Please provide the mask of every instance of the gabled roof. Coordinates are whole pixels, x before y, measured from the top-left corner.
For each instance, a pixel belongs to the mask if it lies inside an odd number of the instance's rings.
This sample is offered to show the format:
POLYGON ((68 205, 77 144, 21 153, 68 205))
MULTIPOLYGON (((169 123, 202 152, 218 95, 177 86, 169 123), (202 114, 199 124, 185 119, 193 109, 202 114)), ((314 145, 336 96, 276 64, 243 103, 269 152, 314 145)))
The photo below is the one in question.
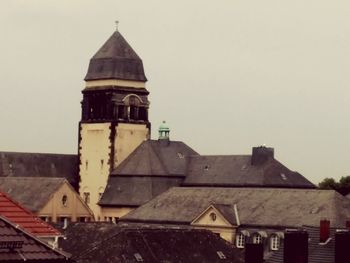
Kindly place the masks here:
POLYGON ((41 209, 47 204, 51 197, 59 188, 63 183, 67 182, 65 178, 58 178, 36 177, 0 177, 0 191, 4 192, 14 200, 22 205, 32 212, 37 212, 41 209))
POLYGON ((142 61, 136 53, 124 38, 119 31, 115 31, 111 36, 97 52, 90 61, 89 68, 85 80, 112 79, 132 80, 139 81, 147 81, 146 77, 144 73, 143 65, 142 61))
POLYGON ((6 241, 9 246, 13 245, 10 242, 17 242, 17 248, 14 249, 1 247, 0 262, 13 262, 13 263, 26 261, 31 262, 46 262, 48 263, 53 262, 57 263, 61 262, 65 262, 69 263, 72 262, 67 254, 59 250, 53 249, 48 245, 37 238, 31 234, 20 228, 12 222, 6 218, 0 216, 0 243, 1 241, 3 246, 6 241))
POLYGON ((103 194, 99 202, 99 205, 104 206, 139 206, 147 202, 153 198, 164 192, 170 188, 181 184, 182 180, 181 178, 157 177, 144 177, 134 177, 136 176, 128 177, 124 177, 116 176, 114 177, 109 177, 107 185, 103 194))
POLYGON ((42 237, 59 236, 62 234, 57 230, 39 218, 32 214, 18 203, 12 200, 4 193, 0 192, 0 216, 7 218, 10 221, 15 224, 17 224, 26 231, 36 236, 42 237))
POLYGON ((66 240, 62 240, 61 244, 62 248, 73 254, 73 258, 78 262, 99 262, 103 258, 105 262, 121 262, 136 263, 138 258, 142 258, 143 262, 181 262, 202 263, 243 262, 242 251, 235 249, 232 245, 211 232, 206 230, 150 228, 146 229, 140 228, 124 228, 117 225, 109 225, 107 232, 105 226, 98 223, 91 223, 83 224, 71 224, 65 231, 66 240), (219 250, 226 258, 221 260, 218 254, 219 250), (81 236, 85 236, 86 242, 81 241, 81 236), (102 230, 101 234, 95 234, 102 230), (87 232, 84 228, 90 229, 87 232), (95 225, 95 227, 90 226, 95 225))
POLYGON ((132 211, 120 219, 120 221, 129 222, 158 223, 181 224, 188 224, 206 208, 212 203, 231 204, 236 204, 241 225, 251 226, 294 227, 305 225, 318 226, 320 218, 328 218, 331 222, 332 226, 340 227, 344 226, 346 219, 350 217, 350 200, 333 190, 296 189, 268 188, 224 188, 212 187, 208 188, 200 187, 174 187, 140 207, 132 211))
POLYGON ((79 183, 78 168, 78 155, 62 154, 32 153, 4 152, 0 152, 0 177, 55 177, 66 178, 73 187, 77 189, 79 183))
POLYGON ((261 164, 253 165, 251 159, 252 159, 251 155, 228 155, 226 156, 218 155, 216 156, 190 156, 188 159, 188 169, 187 176, 184 183, 185 186, 214 186, 237 187, 275 187, 298 188, 315 188, 315 185, 313 184, 300 174, 292 171, 273 158, 270 158, 261 164))
POLYGON ((197 153, 183 142, 178 141, 146 140, 127 157, 112 173, 112 175, 125 176, 186 176, 186 166, 187 164, 186 157, 192 155, 197 155, 197 153))

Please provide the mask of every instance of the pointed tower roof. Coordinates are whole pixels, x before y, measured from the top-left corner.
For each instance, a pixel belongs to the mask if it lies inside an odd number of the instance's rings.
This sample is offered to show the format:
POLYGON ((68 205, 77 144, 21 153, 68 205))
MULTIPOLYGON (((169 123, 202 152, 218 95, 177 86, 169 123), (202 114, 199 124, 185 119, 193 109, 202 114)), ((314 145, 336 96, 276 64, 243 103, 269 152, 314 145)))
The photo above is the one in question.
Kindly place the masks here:
POLYGON ((111 79, 131 80, 138 81, 147 81, 146 77, 144 73, 143 64, 140 58, 124 38, 119 31, 115 31, 112 35, 97 52, 92 58, 90 62, 87 74, 85 78, 86 81, 90 80, 111 79))

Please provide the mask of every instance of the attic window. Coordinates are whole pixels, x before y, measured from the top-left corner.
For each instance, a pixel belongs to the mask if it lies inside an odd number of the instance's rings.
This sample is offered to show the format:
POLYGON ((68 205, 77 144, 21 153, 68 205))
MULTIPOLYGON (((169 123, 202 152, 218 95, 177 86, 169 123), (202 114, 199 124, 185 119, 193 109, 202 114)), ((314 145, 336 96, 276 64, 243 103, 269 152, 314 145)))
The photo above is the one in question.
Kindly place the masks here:
POLYGON ((68 199, 67 195, 63 195, 62 198, 62 204, 65 208, 66 207, 68 203, 68 199))
POLYGON ((220 259, 226 259, 226 258, 225 254, 221 251, 217 251, 217 255, 218 255, 220 259))
POLYGON ((261 244, 262 242, 262 236, 258 233, 254 235, 253 239, 253 243, 256 244, 261 244))
POLYGON ((217 216, 216 215, 213 211, 212 213, 209 214, 211 215, 209 215, 212 221, 216 221, 217 216))
POLYGON ((139 253, 135 253, 134 256, 137 262, 143 262, 143 258, 142 257, 139 253))
POLYGON ((285 180, 287 180, 287 178, 285 174, 283 173, 280 174, 282 179, 285 180))
POLYGON ((177 153, 178 157, 178 158, 183 159, 184 157, 185 156, 181 153, 179 152, 177 153))

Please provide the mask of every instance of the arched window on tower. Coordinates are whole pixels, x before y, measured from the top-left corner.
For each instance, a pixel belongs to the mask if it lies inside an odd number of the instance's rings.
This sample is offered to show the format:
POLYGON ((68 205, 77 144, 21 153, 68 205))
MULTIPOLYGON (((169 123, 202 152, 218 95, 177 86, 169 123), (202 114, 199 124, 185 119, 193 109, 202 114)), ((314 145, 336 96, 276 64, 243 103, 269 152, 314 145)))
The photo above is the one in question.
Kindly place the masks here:
POLYGON ((123 105, 118 104, 117 114, 117 118, 120 119, 134 121, 142 120, 145 121, 148 119, 147 112, 147 108, 141 104, 143 104, 143 103, 140 97, 134 94, 131 94, 126 96, 123 100, 123 105))

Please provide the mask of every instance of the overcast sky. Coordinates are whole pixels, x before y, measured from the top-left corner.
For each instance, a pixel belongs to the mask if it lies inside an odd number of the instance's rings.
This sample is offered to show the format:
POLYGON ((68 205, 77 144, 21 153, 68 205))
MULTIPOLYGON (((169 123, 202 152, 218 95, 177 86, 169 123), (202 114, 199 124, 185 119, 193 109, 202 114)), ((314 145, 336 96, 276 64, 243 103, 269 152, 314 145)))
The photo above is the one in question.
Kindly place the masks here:
POLYGON ((80 116, 81 91, 89 60, 115 30, 114 20, 120 20, 119 30, 143 60, 147 79, 147 88, 150 92, 150 119, 152 123, 152 137, 157 139, 157 128, 162 120, 166 120, 171 128, 171 139, 183 141, 201 154, 251 154, 251 147, 264 144, 275 148, 275 157, 289 168, 298 171, 316 184, 325 177, 339 178, 350 174, 350 109, 349 105, 350 91, 350 2, 338 0, 295 0, 291 1, 271 0, 170 1, 162 0, 135 1, 105 0, 0 0, 1 59, 0 66, 1 96, 0 101, 0 151, 77 153, 78 123, 80 116))

